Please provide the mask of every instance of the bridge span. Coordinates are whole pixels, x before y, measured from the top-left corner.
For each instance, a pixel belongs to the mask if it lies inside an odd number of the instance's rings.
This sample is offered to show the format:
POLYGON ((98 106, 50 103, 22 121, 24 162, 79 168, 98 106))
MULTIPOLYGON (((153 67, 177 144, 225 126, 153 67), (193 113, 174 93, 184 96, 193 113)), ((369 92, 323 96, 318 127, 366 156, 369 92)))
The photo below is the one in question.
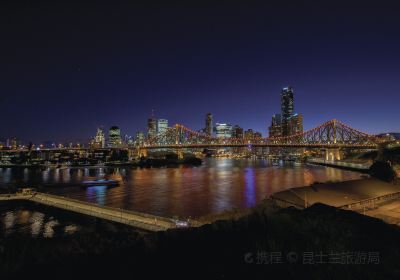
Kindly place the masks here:
POLYGON ((340 148, 363 149, 377 149, 379 144, 386 141, 386 139, 359 131, 335 119, 307 131, 292 135, 286 136, 261 138, 263 137, 249 139, 243 138, 220 138, 194 131, 182 125, 177 124, 172 127, 167 129, 164 133, 148 139, 139 145, 139 149, 152 149, 169 148, 173 149, 182 148, 213 148, 236 147, 261 147, 302 148, 315 148, 336 149, 340 148))
MULTIPOLYGON (((141 151, 159 149, 195 149, 218 148, 239 148, 243 147, 252 148, 262 147, 277 148, 310 148, 333 149, 378 149, 383 144, 387 145, 390 141, 387 139, 359 131, 335 119, 324 123, 312 129, 293 135, 277 137, 256 138, 250 139, 229 137, 231 138, 224 138, 214 137, 201 132, 195 131, 180 124, 167 128, 165 132, 154 137, 150 137, 133 145, 127 145, 119 147, 100 148, 82 147, 68 147, 40 149, 39 151, 47 152, 78 151, 102 151, 120 150, 137 151, 141 151)), ((21 151, 30 152, 26 147, 25 149, 9 150, 1 150, 2 153, 23 152, 21 151)))
MULTIPOLYGON (((114 222, 120 223, 144 230, 149 231, 162 231, 174 228, 176 228, 176 223, 171 219, 164 217, 133 211, 98 205, 60 196, 36 192, 31 193, 33 194, 6 194, 0 195, 0 201, 15 200, 24 200, 31 201, 45 205, 77 213, 91 216, 114 222)), ((191 221, 191 226, 198 226, 201 224, 195 221, 191 221)))

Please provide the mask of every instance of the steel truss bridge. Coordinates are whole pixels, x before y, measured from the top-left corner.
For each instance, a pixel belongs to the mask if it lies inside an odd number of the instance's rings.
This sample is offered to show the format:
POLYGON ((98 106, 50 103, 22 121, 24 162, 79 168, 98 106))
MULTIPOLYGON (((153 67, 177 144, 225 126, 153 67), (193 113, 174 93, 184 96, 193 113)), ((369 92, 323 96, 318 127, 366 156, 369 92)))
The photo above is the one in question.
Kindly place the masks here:
POLYGON ((220 138, 212 137, 206 134, 194 131, 182 125, 177 124, 172 127, 167 129, 165 133, 149 139, 139 145, 139 148, 146 149, 165 149, 196 148, 212 148, 235 147, 271 147, 294 148, 317 148, 334 149, 341 148, 364 149, 377 149, 379 145, 387 141, 383 138, 379 137, 359 131, 339 121, 334 119, 314 128, 299 134, 283 137, 257 138, 249 140, 236 138, 220 138))
MULTIPOLYGON (((377 149, 393 142, 383 137, 379 137, 359 131, 337 120, 331 120, 319 126, 299 134, 283 137, 256 138, 250 140, 242 138, 217 138, 190 129, 180 124, 176 124, 172 127, 166 129, 165 133, 146 140, 136 145, 128 147, 102 148, 78 147, 68 147, 40 149, 40 152, 85 151, 137 150, 139 151, 162 149, 173 149, 177 150, 186 149, 208 149, 230 147, 245 147, 249 148, 256 147, 306 148, 337 149, 341 148, 360 149, 377 149)), ((29 152, 27 148, 15 150, 1 150, 0 153, 29 152)))

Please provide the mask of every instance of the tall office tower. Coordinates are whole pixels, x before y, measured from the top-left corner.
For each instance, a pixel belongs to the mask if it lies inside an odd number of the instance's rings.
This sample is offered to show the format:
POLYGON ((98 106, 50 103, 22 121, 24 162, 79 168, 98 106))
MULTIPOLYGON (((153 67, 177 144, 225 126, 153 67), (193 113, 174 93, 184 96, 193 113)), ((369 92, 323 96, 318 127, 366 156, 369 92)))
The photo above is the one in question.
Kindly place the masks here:
POLYGON ((255 132, 254 135, 254 139, 258 139, 262 138, 262 133, 259 132, 255 132))
POLYGON ((232 136, 232 125, 224 123, 216 123, 216 137, 219 138, 231 138, 232 136))
POLYGON ((121 134, 120 130, 118 126, 112 126, 109 130, 109 147, 119 147, 122 143, 121 134))
POLYGON ((290 135, 290 119, 293 115, 294 111, 294 101, 293 97, 294 93, 292 87, 286 87, 282 89, 281 96, 281 108, 282 128, 282 136, 286 136, 290 135))
POLYGON ((268 129, 269 131, 269 137, 278 137, 282 136, 282 119, 280 114, 273 114, 271 124, 268 129))
POLYGON ((233 138, 242 139, 243 139, 244 135, 243 130, 244 129, 239 126, 240 125, 236 125, 233 127, 232 136, 233 138))
POLYGON ((249 129, 244 132, 244 136, 245 140, 250 141, 254 139, 254 133, 253 129, 249 129))
POLYGON ((94 141, 94 145, 99 148, 105 148, 105 135, 102 129, 100 128, 98 128, 97 131, 94 141))
POLYGON ((290 119, 289 123, 290 125, 290 133, 291 135, 303 133, 303 118, 301 114, 294 114, 290 119))
POLYGON ((18 148, 19 144, 19 142, 17 138, 16 137, 12 137, 14 138, 11 138, 10 145, 11 149, 12 149, 14 150, 18 148))
POLYGON ((142 131, 138 131, 137 133, 136 131, 135 141, 135 145, 139 145, 143 144, 143 143, 145 140, 145 135, 142 131))
POLYGON ((157 121, 153 115, 148 119, 147 128, 147 134, 148 138, 153 138, 157 136, 157 121))
POLYGON ((205 133, 210 136, 212 135, 213 129, 213 118, 211 113, 208 113, 206 116, 205 133))
POLYGON ((161 134, 165 133, 168 127, 168 120, 166 119, 158 119, 157 122, 157 135, 161 135, 161 134))

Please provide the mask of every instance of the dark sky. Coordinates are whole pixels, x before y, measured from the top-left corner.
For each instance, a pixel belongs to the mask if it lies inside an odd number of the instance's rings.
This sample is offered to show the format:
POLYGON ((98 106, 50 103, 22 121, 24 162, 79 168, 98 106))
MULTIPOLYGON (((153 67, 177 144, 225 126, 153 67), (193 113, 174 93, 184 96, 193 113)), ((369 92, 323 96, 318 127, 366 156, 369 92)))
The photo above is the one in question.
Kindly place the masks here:
POLYGON ((358 129, 373 133, 400 130, 399 116, 400 90, 400 7, 393 1, 280 1, 184 1, 175 4, 171 1, 139 3, 144 1, 108 1, 108 5, 98 4, 75 4, 68 2, 5 1, 0 4, 0 119, 0 139, 15 136, 25 141, 73 141, 86 139, 95 134, 96 127, 102 125, 107 129, 112 125, 119 125, 124 133, 133 134, 139 129, 144 129, 153 107, 158 118, 167 118, 171 124, 178 122, 194 129, 203 128, 206 112, 213 113, 215 121, 231 123, 258 130, 265 134, 272 115, 280 111, 280 89, 291 84, 295 91, 295 111, 303 114, 305 129, 311 128, 325 121, 336 118, 358 129))

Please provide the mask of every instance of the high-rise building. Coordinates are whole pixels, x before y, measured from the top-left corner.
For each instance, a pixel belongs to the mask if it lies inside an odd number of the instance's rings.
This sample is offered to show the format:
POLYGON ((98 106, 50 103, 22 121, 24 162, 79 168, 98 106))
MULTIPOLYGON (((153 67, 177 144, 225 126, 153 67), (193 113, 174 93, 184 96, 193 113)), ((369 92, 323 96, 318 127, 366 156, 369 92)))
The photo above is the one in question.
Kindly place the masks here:
POLYGON ((145 140, 145 134, 143 132, 139 131, 136 133, 135 140, 135 145, 139 145, 143 144, 143 143, 145 140))
POLYGON ((213 117, 211 113, 208 113, 206 116, 205 133, 210 136, 212 135, 213 129, 213 117))
POLYGON ((216 137, 219 138, 231 138, 232 136, 232 126, 231 124, 221 123, 216 123, 215 129, 216 131, 216 137))
POLYGON ((105 148, 105 135, 102 129, 101 128, 97 128, 96 136, 91 140, 90 145, 91 148, 105 148))
POLYGON ((289 122, 290 126, 290 135, 299 134, 299 133, 303 133, 303 118, 301 114, 295 114, 290 118, 289 122))
POLYGON ((157 121, 154 116, 152 116, 148 119, 147 128, 147 134, 148 138, 153 138, 157 136, 157 121))
POLYGON ((157 135, 160 135, 166 132, 168 127, 168 120, 166 119, 158 119, 157 122, 157 135))
POLYGON ((282 119, 280 114, 273 114, 271 124, 268 129, 269 131, 269 137, 278 137, 282 136, 282 119))
POLYGON ((112 126, 109 130, 109 147, 119 147, 122 143, 121 134, 120 130, 118 126, 112 126))
POLYGON ((17 138, 13 137, 12 139, 11 137, 10 145, 11 149, 15 150, 16 149, 18 148, 19 144, 19 142, 17 138))
POLYGON ((97 131, 96 136, 95 138, 97 143, 99 143, 101 148, 105 148, 105 135, 102 129, 98 128, 97 131))
POLYGON ((244 129, 239 126, 240 125, 235 125, 233 128, 232 133, 232 137, 235 138, 239 139, 243 139, 244 135, 243 130, 244 129))
POLYGON ((253 129, 247 129, 244 133, 244 137, 246 141, 252 141, 254 138, 254 133, 253 129))
POLYGON ((262 138, 262 133, 259 132, 255 132, 254 135, 254 139, 258 139, 262 138))
POLYGON ((286 136, 290 135, 290 120, 294 113, 294 95, 293 88, 291 87, 286 87, 282 89, 281 96, 281 107, 282 129, 282 136, 286 136))

